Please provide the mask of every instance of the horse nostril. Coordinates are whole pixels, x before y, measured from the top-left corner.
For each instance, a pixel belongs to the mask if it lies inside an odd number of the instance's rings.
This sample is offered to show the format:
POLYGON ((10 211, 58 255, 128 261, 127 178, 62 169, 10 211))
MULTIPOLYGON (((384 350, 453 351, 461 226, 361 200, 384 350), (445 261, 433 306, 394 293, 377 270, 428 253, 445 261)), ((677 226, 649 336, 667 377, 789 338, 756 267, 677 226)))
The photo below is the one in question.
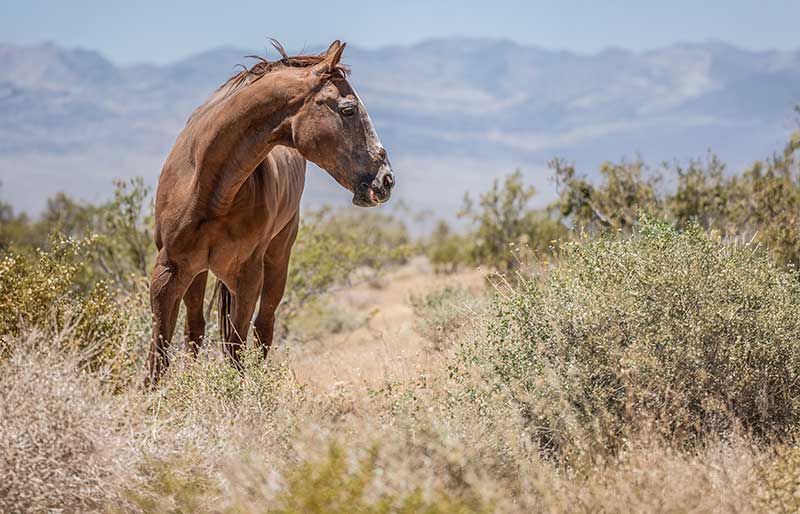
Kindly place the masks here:
POLYGON ((382 180, 384 187, 389 188, 393 187, 394 181, 393 177, 391 173, 387 173, 383 178, 382 180))

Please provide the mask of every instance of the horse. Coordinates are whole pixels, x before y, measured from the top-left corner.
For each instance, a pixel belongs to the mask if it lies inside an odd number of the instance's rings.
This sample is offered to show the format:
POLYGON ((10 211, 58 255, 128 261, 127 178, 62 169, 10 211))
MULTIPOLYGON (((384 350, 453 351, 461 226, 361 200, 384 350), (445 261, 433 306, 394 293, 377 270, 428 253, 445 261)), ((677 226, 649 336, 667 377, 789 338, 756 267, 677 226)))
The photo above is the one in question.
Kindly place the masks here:
POLYGON ((224 353, 233 365, 241 369, 239 350, 245 344, 256 304, 260 301, 254 327, 264 358, 272 342, 275 313, 285 290, 289 258, 298 230, 300 201, 304 186, 306 161, 314 162, 353 195, 354 206, 371 207, 388 201, 396 181, 387 154, 376 133, 365 106, 348 81, 349 68, 340 62, 346 43, 335 40, 324 53, 289 56, 277 41, 272 41, 282 58, 273 62, 261 57, 256 64, 233 75, 192 114, 170 151, 160 175, 156 192, 154 239, 158 252, 151 275, 150 298, 153 323, 146 384, 153 387, 169 365, 168 349, 176 324, 181 298, 187 309, 185 339, 194 356, 203 342, 205 329, 203 306, 208 271, 218 279, 224 353))

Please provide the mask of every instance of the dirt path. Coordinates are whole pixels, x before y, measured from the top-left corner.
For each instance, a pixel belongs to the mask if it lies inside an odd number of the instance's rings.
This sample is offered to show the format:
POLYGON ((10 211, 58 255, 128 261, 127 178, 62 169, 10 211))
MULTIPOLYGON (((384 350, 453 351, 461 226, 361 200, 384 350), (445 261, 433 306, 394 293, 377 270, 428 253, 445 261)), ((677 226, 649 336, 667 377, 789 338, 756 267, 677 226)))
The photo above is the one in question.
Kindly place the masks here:
POLYGON ((442 358, 440 354, 430 350, 430 344, 415 331, 416 318, 409 301, 410 295, 419 295, 439 289, 449 284, 459 284, 472 290, 479 290, 484 286, 483 274, 478 270, 468 270, 450 275, 435 275, 425 258, 415 258, 406 265, 390 273, 383 281, 383 287, 378 288, 365 284, 335 294, 333 301, 354 310, 371 313, 368 322, 363 326, 352 331, 338 334, 291 349, 288 356, 298 379, 309 386, 323 390, 344 386, 374 387, 388 380, 402 382, 417 376, 430 366, 432 360, 442 358))

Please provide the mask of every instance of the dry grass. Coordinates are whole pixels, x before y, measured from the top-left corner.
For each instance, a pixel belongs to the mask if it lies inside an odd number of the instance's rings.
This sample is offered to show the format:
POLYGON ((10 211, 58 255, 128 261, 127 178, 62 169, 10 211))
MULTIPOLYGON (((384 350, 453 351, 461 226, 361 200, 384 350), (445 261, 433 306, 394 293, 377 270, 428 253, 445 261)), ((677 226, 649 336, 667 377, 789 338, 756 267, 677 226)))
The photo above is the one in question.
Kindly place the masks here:
POLYGON ((56 353, 47 347, 47 339, 32 336, 18 341, 16 350, 4 364, 0 378, 0 476, 0 511, 7 513, 52 511, 85 512, 95 509, 107 498, 105 486, 110 486, 113 454, 117 442, 113 427, 118 421, 107 398, 100 391, 99 381, 90 376, 78 376, 76 357, 56 353))
POLYGON ((8 383, 25 384, 3 397, 3 477, 2 512, 40 512, 55 509, 65 512, 227 513, 328 512, 643 512, 759 512, 750 499, 775 503, 793 499, 785 485, 780 491, 770 481, 783 483, 784 469, 798 469, 783 453, 775 457, 749 445, 744 438, 713 442, 693 452, 683 452, 653 444, 631 449, 614 459, 599 459, 591 470, 575 471, 541 459, 526 432, 525 421, 510 403, 484 404, 452 398, 456 384, 440 370, 430 369, 426 382, 388 386, 367 396, 342 385, 322 395, 296 383, 287 369, 248 368, 244 380, 229 374, 227 364, 210 354, 196 363, 181 359, 159 393, 143 397, 141 392, 120 396, 100 391, 98 382, 74 372, 74 362, 53 356, 31 340, 29 351, 4 364, 4 391, 11 391, 8 383))
POLYGON ((673 448, 656 434, 640 433, 620 451, 610 455, 587 443, 580 467, 542 454, 518 391, 487 379, 483 366, 471 366, 460 354, 485 342, 488 311, 476 312, 468 322, 459 322, 458 335, 436 348, 414 328, 419 320, 409 302, 410 295, 439 290, 450 281, 462 281, 479 289, 484 279, 476 272, 438 278, 416 261, 387 280, 384 288, 365 287, 342 293, 335 299, 354 308, 375 310, 366 325, 301 348, 285 348, 274 355, 269 366, 259 365, 254 353, 247 353, 244 377, 233 371, 212 347, 194 361, 179 351, 159 391, 147 393, 134 386, 114 391, 103 389, 102 371, 81 371, 79 357, 55 350, 62 345, 48 336, 31 334, 12 340, 12 355, 0 365, 0 477, 0 512, 214 513, 398 513, 459 514, 488 512, 529 513, 653 513, 708 512, 731 513, 781 512, 795 501, 799 466, 796 449, 754 443, 735 432, 709 437, 690 448, 673 448))

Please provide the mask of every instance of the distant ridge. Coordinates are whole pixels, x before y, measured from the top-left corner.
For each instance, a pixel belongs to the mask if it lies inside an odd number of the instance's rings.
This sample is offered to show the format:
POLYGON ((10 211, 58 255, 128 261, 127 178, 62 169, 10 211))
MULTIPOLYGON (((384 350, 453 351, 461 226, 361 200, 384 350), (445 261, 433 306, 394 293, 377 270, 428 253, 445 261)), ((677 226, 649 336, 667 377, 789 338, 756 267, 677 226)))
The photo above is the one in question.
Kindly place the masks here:
MULTIPOLYGON (((413 207, 448 216, 457 209, 464 189, 482 190, 494 179, 520 166, 545 197, 553 191, 545 168, 547 159, 557 155, 576 161, 583 171, 591 172, 604 160, 640 155, 650 162, 703 156, 710 147, 735 168, 779 149, 796 123, 791 106, 800 103, 800 51, 747 51, 723 42, 683 43, 644 53, 611 48, 591 55, 525 46, 503 39, 449 38, 371 50, 349 47, 344 58, 353 68, 352 79, 366 103, 398 173, 397 195, 413 207)), ((49 43, 32 46, 0 45, 0 197, 20 209, 38 212, 48 195, 60 190, 92 200, 109 194, 112 178, 141 175, 154 184, 164 158, 191 111, 254 51, 232 48, 212 49, 166 65, 139 64, 119 67, 95 51, 63 48, 49 43)), ((348 198, 324 173, 312 170, 305 203, 348 203, 348 198)))

